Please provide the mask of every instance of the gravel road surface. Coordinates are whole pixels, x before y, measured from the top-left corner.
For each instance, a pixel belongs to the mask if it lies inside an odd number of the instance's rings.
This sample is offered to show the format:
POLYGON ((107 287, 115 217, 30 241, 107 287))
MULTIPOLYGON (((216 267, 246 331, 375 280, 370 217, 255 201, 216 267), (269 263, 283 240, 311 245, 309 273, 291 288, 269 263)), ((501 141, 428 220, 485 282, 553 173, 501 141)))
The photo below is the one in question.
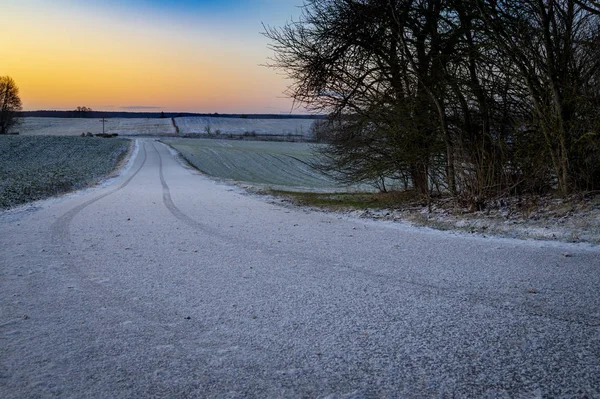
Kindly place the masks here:
POLYGON ((600 397, 600 249, 592 247, 469 237, 389 224, 346 219, 339 216, 280 206, 211 180, 183 166, 162 143, 140 138, 130 168, 111 184, 67 196, 31 210, 25 209, 0 213, 0 398, 193 398, 200 397, 447 398, 476 398, 600 397))

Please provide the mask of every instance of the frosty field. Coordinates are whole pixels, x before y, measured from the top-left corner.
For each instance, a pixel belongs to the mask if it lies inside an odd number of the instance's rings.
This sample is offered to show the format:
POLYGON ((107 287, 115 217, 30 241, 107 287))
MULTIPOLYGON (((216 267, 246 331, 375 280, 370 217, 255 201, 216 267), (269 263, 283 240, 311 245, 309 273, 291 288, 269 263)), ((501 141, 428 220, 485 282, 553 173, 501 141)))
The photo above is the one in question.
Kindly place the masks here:
POLYGON ((258 119, 236 118, 212 117, 183 117, 179 118, 175 118, 175 122, 179 129, 180 134, 213 134, 250 135, 248 134, 265 135, 285 135, 308 137, 314 120, 312 119, 258 119))
POLYGON ((113 139, 69 137, 30 137, 6 136, 0 138, 0 209, 12 207, 26 202, 38 200, 80 188, 93 183, 111 172, 127 150, 130 140, 113 139))
MULTIPOLYGON (((310 134, 310 129, 314 121, 313 119, 298 119, 294 118, 276 119, 260 119, 217 117, 181 117, 177 118, 106 118, 105 127, 105 132, 128 136, 141 136, 152 135, 157 136, 196 135, 211 135, 256 136, 266 135, 273 136, 283 136, 283 138, 308 138, 310 134)), ((95 134, 102 133, 102 124, 99 118, 64 118, 42 117, 25 117, 22 124, 15 129, 22 135, 56 135, 71 136, 89 132, 95 134)))
MULTIPOLYGON (((60 118, 38 117, 27 117, 23 119, 23 123, 15 129, 22 135, 44 135, 71 136, 89 132, 95 134, 102 133, 102 124, 99 118, 60 118)), ((105 124, 105 133, 115 133, 121 135, 174 135, 176 131, 170 118, 107 118, 105 124)))
POLYGON ((177 150, 188 162, 207 175, 228 180, 243 182, 265 187, 312 191, 317 190, 324 191, 345 189, 311 168, 309 164, 315 158, 312 149, 316 144, 279 142, 195 139, 166 139, 162 141, 177 150))

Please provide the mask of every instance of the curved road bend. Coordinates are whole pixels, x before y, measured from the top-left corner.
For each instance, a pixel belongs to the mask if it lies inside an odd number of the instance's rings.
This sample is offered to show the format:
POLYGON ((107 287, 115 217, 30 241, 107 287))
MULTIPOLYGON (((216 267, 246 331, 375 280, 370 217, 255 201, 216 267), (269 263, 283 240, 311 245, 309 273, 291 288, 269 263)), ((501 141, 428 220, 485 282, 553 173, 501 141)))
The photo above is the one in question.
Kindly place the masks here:
POLYGON ((0 217, 0 398, 78 398, 311 397, 346 398, 397 397, 600 397, 600 249, 470 237, 340 218, 336 216, 278 206, 213 181, 181 166, 164 145, 149 139, 139 139, 139 150, 131 168, 110 186, 72 195, 34 212, 0 217))

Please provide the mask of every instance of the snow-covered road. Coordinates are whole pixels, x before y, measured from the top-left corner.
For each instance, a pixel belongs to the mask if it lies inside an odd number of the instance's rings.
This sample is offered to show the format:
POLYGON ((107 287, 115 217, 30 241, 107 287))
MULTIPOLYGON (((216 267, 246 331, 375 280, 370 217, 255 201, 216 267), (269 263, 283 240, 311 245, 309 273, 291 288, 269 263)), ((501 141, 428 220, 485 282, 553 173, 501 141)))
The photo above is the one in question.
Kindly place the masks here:
POLYGON ((339 216, 280 206, 211 180, 183 166, 162 143, 139 138, 139 149, 129 170, 110 185, 71 195, 33 211, 0 213, 0 398, 59 398, 326 397, 333 398, 414 397, 600 397, 600 249, 584 247, 468 237, 388 224, 343 219, 339 216))

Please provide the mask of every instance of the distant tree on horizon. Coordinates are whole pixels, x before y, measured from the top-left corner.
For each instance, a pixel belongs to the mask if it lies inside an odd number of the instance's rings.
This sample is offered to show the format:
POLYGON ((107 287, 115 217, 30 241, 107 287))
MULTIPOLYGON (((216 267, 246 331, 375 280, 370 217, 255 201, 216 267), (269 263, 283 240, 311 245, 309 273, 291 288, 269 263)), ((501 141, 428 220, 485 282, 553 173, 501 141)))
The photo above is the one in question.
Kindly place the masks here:
POLYGON ((22 103, 19 94, 19 89, 14 80, 8 76, 0 76, 0 134, 8 134, 12 127, 18 124, 20 121, 18 117, 19 113, 22 109, 22 103))
POLYGON ((78 106, 74 111, 75 115, 78 117, 85 117, 90 113, 92 112, 92 109, 88 107, 84 106, 78 106))

